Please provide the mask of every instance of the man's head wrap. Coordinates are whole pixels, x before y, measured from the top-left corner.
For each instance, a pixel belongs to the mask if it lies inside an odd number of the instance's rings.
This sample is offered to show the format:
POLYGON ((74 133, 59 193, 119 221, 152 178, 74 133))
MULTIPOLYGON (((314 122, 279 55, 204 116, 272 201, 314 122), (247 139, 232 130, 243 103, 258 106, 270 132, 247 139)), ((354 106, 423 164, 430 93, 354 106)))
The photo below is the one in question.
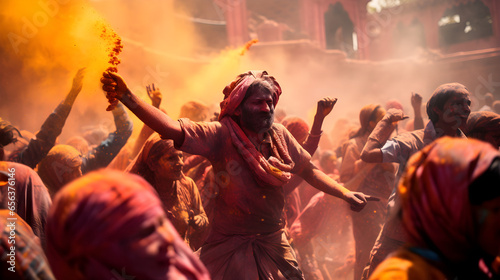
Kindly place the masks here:
POLYGON ((302 119, 298 117, 289 116, 282 120, 282 125, 292 134, 299 144, 303 144, 306 140, 309 132, 309 127, 307 123, 302 119))
POLYGON ((238 77, 228 85, 224 88, 223 92, 224 96, 224 100, 220 103, 221 111, 219 116, 219 120, 221 120, 226 116, 232 116, 236 110, 245 98, 248 88, 255 82, 267 82, 270 86, 272 90, 273 98, 273 104, 276 108, 277 103, 282 92, 280 86, 274 77, 269 75, 266 71, 249 71, 249 72, 238 75, 238 77))
POLYGON ((394 99, 387 101, 385 105, 385 109, 388 110, 392 108, 400 109, 400 110, 404 111, 403 108, 403 106, 400 101, 396 100, 397 99, 394 99))
POLYGON ((467 120, 466 126, 463 132, 469 137, 485 141, 487 141, 488 135, 496 136, 500 135, 500 115, 492 112, 486 111, 481 111, 477 112, 471 112, 467 120))
POLYGON ((63 177, 65 173, 72 173, 74 170, 82 165, 82 160, 80 152, 73 147, 68 145, 55 145, 48 153, 42 161, 38 165, 38 174, 49 190, 52 195, 56 193, 63 185, 67 183, 63 177))

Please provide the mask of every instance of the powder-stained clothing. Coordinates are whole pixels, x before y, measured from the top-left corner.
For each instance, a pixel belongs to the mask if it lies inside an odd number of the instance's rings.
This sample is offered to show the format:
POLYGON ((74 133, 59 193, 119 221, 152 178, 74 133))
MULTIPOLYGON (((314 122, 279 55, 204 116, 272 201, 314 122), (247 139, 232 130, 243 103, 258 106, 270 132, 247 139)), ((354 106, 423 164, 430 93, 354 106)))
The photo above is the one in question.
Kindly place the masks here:
POLYGON ((312 241, 316 238, 324 240, 333 240, 341 242, 343 236, 350 234, 346 229, 350 229, 349 222, 349 212, 351 212, 343 201, 336 198, 323 192, 320 192, 313 196, 290 227, 290 233, 294 246, 298 252, 300 257, 300 266, 306 279, 324 279, 317 263, 325 260, 316 257, 315 247, 312 241), (333 213, 327 215, 324 213, 333 213))
MULTIPOLYGON (((197 154, 205 157, 212 163, 218 190, 216 201, 211 234, 207 240, 207 244, 202 247, 200 257, 212 275, 213 279, 228 279, 237 272, 241 279, 254 279, 258 270, 261 277, 269 277, 269 273, 279 278, 288 273, 302 279, 292 250, 283 234, 283 229, 285 225, 284 214, 284 208, 285 194, 282 186, 267 185, 259 182, 244 157, 235 146, 228 127, 224 122, 196 123, 186 119, 180 119, 180 123, 185 135, 184 141, 179 149, 192 154, 197 154), (226 254, 227 247, 233 247, 238 240, 242 241, 244 245, 235 247, 235 254, 226 254), (268 240, 264 239, 266 235, 273 236, 268 240), (269 256, 273 251, 276 256, 269 256), (224 269, 219 265, 225 263, 224 269), (259 259, 262 263, 256 264, 259 259)), ((310 155, 300 146, 289 132, 281 124, 274 124, 271 129, 284 140, 288 154, 294 164, 291 173, 299 173, 310 161, 310 155)), ((259 150, 273 149, 273 143, 268 134, 259 150)))
POLYGON ((30 168, 22 164, 11 162, 0 161, 0 208, 9 209, 9 202, 15 201, 15 212, 30 226, 36 236, 40 238, 42 245, 45 245, 45 226, 48 212, 52 202, 49 192, 36 172, 30 168), (8 187, 15 188, 15 196, 10 193, 13 190, 8 187), (14 200, 9 199, 14 197, 14 200))
POLYGON ((21 163, 33 168, 41 161, 55 144, 57 138, 61 133, 63 127, 72 107, 72 106, 62 103, 61 102, 56 108, 47 118, 42 125, 40 131, 36 133, 36 137, 30 140, 28 146, 23 148, 21 151, 16 151, 10 155, 8 160, 11 161, 21 163))
POLYGON ((387 277, 393 274, 398 261, 400 267, 399 271, 400 279, 457 279, 480 279, 478 265, 482 253, 476 240, 480 231, 474 208, 471 202, 475 194, 480 194, 488 199, 493 199, 490 194, 485 194, 485 191, 471 188, 471 184, 484 174, 496 159, 500 158, 500 153, 489 144, 475 140, 469 140, 447 137, 443 137, 426 146, 422 151, 412 156, 408 163, 407 171, 397 187, 401 203, 402 226, 406 234, 408 247, 400 250, 380 264, 370 279, 397 279, 387 277), (411 267, 431 267, 430 263, 447 275, 437 278, 435 270, 422 270, 419 278, 412 274, 416 273, 411 267))
POLYGON ((365 193, 365 194, 380 198, 380 201, 370 202, 361 212, 351 212, 353 233, 356 251, 355 278, 360 278, 363 270, 369 260, 370 252, 375 242, 385 220, 387 201, 394 187, 396 168, 395 164, 391 163, 366 163, 360 159, 361 152, 367 141, 368 134, 363 134, 347 141, 343 146, 343 159, 340 171, 340 179, 348 189, 365 193))
POLYGON ((205 230, 208 228, 208 219, 205 213, 197 186, 191 178, 185 176, 181 173, 180 179, 173 181, 172 188, 161 188, 162 184, 155 179, 162 172, 167 172, 163 169, 152 169, 150 164, 154 163, 158 164, 155 158, 159 158, 171 155, 177 151, 174 147, 173 141, 169 140, 161 139, 157 132, 149 137, 136 157, 125 170, 128 172, 138 174, 149 182, 156 190, 169 219, 172 223, 179 234, 194 250, 198 248, 202 245, 205 230), (200 221, 199 226, 195 229, 189 225, 191 220, 196 218, 200 221), (192 215, 189 214, 192 210, 192 215))
POLYGON ((85 174, 91 171, 107 166, 115 157, 126 143, 129 137, 131 136, 133 128, 133 124, 123 105, 119 104, 112 112, 113 113, 116 131, 109 134, 107 138, 94 148, 86 155, 82 155, 82 174, 85 174))
MULTIPOLYGON (((399 178, 404 172, 408 159, 414 154, 432 142, 437 138, 437 134, 433 124, 430 120, 424 129, 414 131, 401 134, 387 141, 381 150, 383 154, 383 162, 394 162, 399 164, 396 184, 399 178)), ((370 255, 370 274, 376 266, 382 262, 387 255, 401 247, 406 239, 406 235, 402 227, 400 218, 396 212, 400 208, 399 196, 393 191, 388 201, 387 219, 377 239, 370 255)), ((462 131, 457 129, 457 137, 466 138, 462 131)), ((363 277, 367 277, 366 273, 363 277)))
MULTIPOLYGON (((316 190, 306 182, 298 175, 293 175, 289 182, 283 186, 285 193, 285 201, 286 199, 285 208, 286 220, 287 228, 289 229, 302 210, 305 205, 309 201, 301 201, 300 193, 298 187, 304 185, 304 187, 309 188, 316 190)), ((306 139, 301 145, 312 157, 317 150, 321 136, 314 136, 308 135, 306 139)))
POLYGON ((119 280, 132 279, 209 279, 208 273, 203 265, 180 237, 168 219, 159 226, 152 227, 159 218, 165 215, 161 202, 152 186, 139 176, 108 169, 103 169, 88 174, 71 182, 56 194, 53 205, 50 210, 47 222, 47 257, 57 279, 115 279, 119 280), (160 245, 159 249, 151 251, 150 242, 154 246, 160 245), (138 270, 149 277, 134 275, 138 270), (123 253, 133 251, 131 255, 125 257, 123 253), (142 257, 137 259, 136 254, 142 257))
POLYGON ((54 276, 39 241, 28 224, 19 216, 15 213, 12 215, 10 210, 0 210, 0 279, 27 279, 50 280, 55 280, 54 276), (14 239, 10 238, 14 235, 14 239))
MULTIPOLYGON (((212 163, 218 184, 219 192, 216 203, 217 210, 214 219, 214 226, 218 232, 226 234, 247 234, 270 233, 280 230, 284 225, 283 217, 284 197, 283 187, 262 186, 258 183, 243 157, 234 146, 227 127, 218 122, 202 123, 191 122, 187 119, 181 119, 180 122, 186 138, 180 149, 189 153, 202 155, 212 163)), ((310 155, 300 146, 286 129, 281 124, 274 124, 272 128, 278 133, 282 134, 286 142, 289 154, 295 164, 292 173, 300 172, 310 160, 310 155)), ((264 145, 271 145, 271 142, 264 145)))
POLYGON ((191 248, 196 249, 200 247, 202 242, 203 232, 208 228, 208 218, 204 210, 199 192, 197 187, 192 179, 188 177, 183 177, 182 179, 174 181, 174 185, 171 192, 160 192, 159 195, 160 199, 163 203, 167 216, 174 226, 179 234, 187 243, 191 245, 191 248), (199 229, 193 230, 189 225, 190 220, 199 215, 201 222, 199 229), (194 216, 191 218, 188 211, 193 210, 194 216))

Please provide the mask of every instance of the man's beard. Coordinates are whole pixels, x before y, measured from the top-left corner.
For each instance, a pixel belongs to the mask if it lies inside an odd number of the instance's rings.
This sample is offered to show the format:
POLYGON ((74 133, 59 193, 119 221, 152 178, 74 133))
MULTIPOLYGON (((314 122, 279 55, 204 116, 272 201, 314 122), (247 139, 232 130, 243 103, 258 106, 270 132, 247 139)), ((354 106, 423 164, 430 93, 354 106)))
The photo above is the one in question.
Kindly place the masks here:
POLYGON ((247 129, 252 131, 256 133, 263 133, 268 131, 271 127, 274 121, 274 114, 272 113, 259 113, 259 114, 251 116, 247 115, 248 114, 241 115, 240 122, 241 125, 247 129))

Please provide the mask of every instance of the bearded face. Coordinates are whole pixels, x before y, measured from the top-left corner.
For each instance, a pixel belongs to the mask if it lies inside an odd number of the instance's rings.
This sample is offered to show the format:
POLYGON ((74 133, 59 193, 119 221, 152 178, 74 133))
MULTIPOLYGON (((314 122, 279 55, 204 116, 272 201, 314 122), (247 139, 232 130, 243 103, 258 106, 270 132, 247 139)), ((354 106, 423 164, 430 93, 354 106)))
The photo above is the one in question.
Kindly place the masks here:
POLYGON ((240 125, 249 130, 256 133, 261 133, 270 129, 274 121, 274 107, 272 90, 268 83, 264 82, 259 82, 249 88, 245 99, 237 110, 235 115, 239 116, 240 125))

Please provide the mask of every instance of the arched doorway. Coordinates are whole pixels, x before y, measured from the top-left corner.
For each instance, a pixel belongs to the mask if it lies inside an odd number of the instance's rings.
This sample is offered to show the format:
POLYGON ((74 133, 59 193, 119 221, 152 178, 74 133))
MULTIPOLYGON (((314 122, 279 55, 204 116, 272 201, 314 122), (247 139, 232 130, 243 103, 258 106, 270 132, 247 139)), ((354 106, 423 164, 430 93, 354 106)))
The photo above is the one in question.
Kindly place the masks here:
POLYGON ((348 14, 341 3, 339 2, 330 5, 324 16, 325 28, 325 35, 326 49, 337 49, 346 52, 348 57, 354 57, 357 50, 357 40, 353 23, 348 14))

